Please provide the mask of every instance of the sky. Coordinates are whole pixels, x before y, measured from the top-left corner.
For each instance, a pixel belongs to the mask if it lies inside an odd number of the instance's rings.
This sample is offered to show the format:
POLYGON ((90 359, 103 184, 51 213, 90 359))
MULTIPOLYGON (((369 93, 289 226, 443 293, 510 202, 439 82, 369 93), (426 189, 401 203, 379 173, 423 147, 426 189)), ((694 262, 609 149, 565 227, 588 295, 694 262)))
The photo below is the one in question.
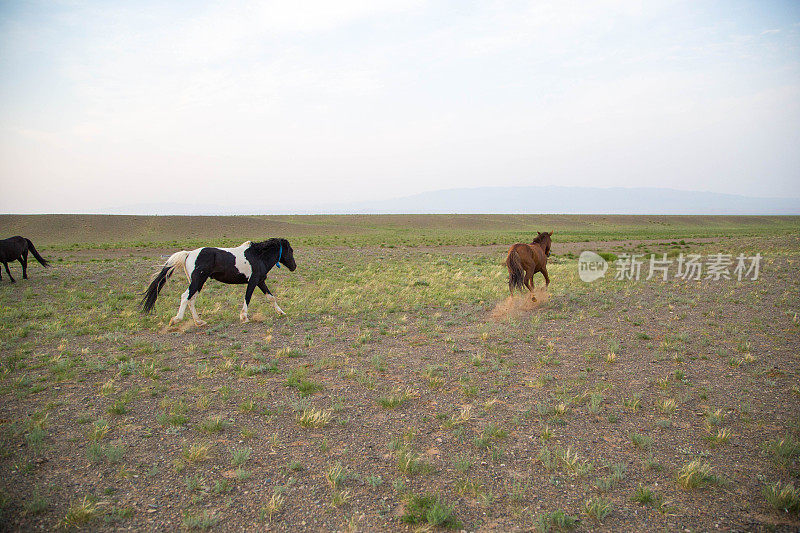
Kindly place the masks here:
POLYGON ((64 1, 0 2, 0 212, 98 212, 158 204, 257 205, 267 210, 300 209, 321 204, 390 198, 441 189, 492 186, 663 187, 767 197, 800 197, 800 2, 615 0, 533 2, 381 0, 231 2, 64 1))

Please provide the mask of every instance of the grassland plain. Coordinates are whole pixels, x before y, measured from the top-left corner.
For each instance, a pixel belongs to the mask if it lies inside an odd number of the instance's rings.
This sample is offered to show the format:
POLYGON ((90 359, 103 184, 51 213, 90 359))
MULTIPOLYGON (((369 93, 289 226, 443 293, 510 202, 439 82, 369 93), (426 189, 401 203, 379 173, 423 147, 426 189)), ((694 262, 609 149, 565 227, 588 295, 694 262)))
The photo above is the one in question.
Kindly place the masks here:
MULTIPOLYGON (((493 319, 493 312, 507 297, 504 245, 491 245, 521 233, 510 216, 504 229, 446 229, 409 216, 394 229, 416 247, 382 241, 391 232, 338 244, 331 228, 294 236, 297 272, 272 271, 269 284, 288 317, 278 317, 264 299, 254 296, 250 324, 237 322, 244 289, 209 282, 197 302, 207 327, 169 327, 184 281, 168 283, 151 317, 137 313, 138 295, 172 243, 193 243, 192 235, 166 234, 163 240, 127 238, 85 251, 54 235, 40 247, 53 268, 30 267, 30 279, 0 286, 0 525, 13 531, 85 526, 95 530, 141 529, 408 530, 431 527, 477 530, 796 530, 800 525, 800 320, 800 233, 796 219, 733 220, 728 227, 682 232, 685 227, 637 228, 635 219, 595 228, 604 241, 554 245, 549 298, 534 310, 493 319), (612 275, 587 285, 578 279, 575 256, 584 248, 615 253, 762 253, 764 260, 758 281, 613 280, 612 275)), ((226 243, 274 234, 229 232, 226 243)), ((582 236, 548 225, 578 242, 582 236)))
POLYGON ((800 225, 800 217, 750 216, 516 215, 359 215, 265 216, 123 216, 101 215, 0 215, 0 226, 7 235, 20 234, 57 249, 118 248, 165 246, 197 247, 212 242, 222 245, 238 245, 243 239, 261 235, 282 235, 295 243, 314 247, 359 246, 487 245, 523 241, 534 231, 557 229, 559 242, 575 242, 644 239, 688 238, 796 234, 800 225))

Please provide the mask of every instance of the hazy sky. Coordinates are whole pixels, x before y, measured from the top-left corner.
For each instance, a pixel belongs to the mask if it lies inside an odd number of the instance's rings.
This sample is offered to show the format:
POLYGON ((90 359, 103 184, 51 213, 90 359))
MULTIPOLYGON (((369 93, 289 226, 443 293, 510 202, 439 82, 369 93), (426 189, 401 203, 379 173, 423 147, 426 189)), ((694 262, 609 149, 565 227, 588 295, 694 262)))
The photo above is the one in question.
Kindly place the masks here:
POLYGON ((498 185, 652 186, 764 196, 800 196, 800 1, 673 1, 501 2, 366 0, 251 2, 89 2, 66 0, 58 2, 0 2, 0 212, 97 212, 115 206, 166 202, 275 207, 393 197, 436 189, 498 185))

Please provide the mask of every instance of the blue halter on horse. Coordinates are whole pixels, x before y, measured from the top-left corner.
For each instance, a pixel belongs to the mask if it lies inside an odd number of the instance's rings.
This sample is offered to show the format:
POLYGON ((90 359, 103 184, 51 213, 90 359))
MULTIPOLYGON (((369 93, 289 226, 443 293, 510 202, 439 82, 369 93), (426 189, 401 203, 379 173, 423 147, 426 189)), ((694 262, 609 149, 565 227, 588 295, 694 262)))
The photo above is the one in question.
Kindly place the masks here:
POLYGON ((281 241, 280 246, 278 259, 276 263, 277 268, 281 268, 280 262, 282 257, 282 252, 283 248, 282 243, 281 241))

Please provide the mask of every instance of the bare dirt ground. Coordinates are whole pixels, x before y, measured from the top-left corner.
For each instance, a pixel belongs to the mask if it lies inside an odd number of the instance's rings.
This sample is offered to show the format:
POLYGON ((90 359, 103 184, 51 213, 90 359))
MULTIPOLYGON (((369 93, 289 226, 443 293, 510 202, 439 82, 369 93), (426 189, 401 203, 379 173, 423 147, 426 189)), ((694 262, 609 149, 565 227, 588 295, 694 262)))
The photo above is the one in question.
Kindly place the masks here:
POLYGON ((167 328, 184 281, 171 282, 158 303, 155 317, 143 317, 135 311, 138 296, 166 248, 50 252, 53 268, 29 267, 30 280, 0 284, 2 359, 0 379, 0 528, 27 531, 79 526, 94 530, 155 530, 404 531, 437 523, 469 531, 588 530, 621 531, 797 531, 799 514, 774 508, 763 493, 767 487, 800 480, 800 373, 799 368, 800 240, 792 236, 773 239, 692 239, 680 246, 669 239, 555 245, 550 290, 534 304, 524 296, 509 300, 502 261, 507 247, 297 249, 298 272, 272 272, 270 286, 289 317, 277 317, 262 297, 254 296, 252 323, 238 323, 242 287, 207 286, 197 306, 210 325, 167 328), (759 280, 578 281, 573 258, 580 250, 762 253, 765 259, 759 280), (413 525, 414 496, 438 495, 442 506, 413 525))

